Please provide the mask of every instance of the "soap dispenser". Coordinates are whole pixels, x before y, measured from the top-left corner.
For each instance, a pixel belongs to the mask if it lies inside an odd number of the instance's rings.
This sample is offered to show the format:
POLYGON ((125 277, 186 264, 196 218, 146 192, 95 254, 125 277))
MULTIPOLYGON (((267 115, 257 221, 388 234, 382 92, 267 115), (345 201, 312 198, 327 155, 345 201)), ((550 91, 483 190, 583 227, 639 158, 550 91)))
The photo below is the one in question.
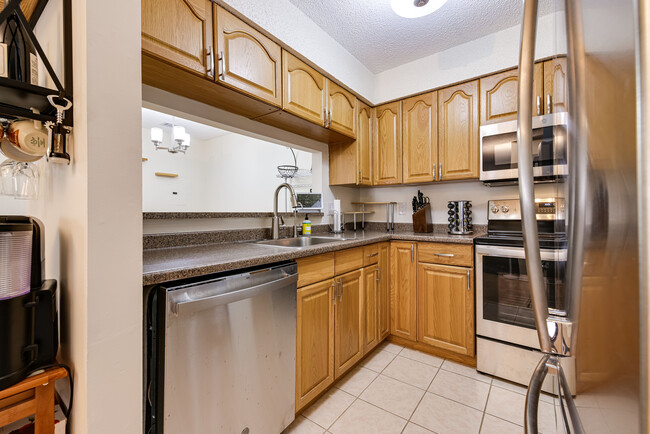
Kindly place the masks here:
POLYGON ((302 223, 302 235, 305 236, 310 236, 311 234, 312 225, 310 220, 308 214, 306 214, 305 219, 302 223))

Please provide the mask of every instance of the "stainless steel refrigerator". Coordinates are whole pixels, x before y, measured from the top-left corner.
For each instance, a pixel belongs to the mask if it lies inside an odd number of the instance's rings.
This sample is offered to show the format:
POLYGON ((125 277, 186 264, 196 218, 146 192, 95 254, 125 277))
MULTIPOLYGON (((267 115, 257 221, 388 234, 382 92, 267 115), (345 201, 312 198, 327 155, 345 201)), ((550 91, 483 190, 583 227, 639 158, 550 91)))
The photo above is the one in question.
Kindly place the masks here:
POLYGON ((650 2, 643 0, 559 0, 554 4, 566 23, 557 33, 566 38, 569 91, 569 177, 564 187, 568 205, 567 307, 565 311, 549 311, 545 294, 535 217, 531 138, 533 66, 536 39, 559 36, 537 33, 538 0, 525 0, 520 49, 518 144, 519 186, 527 265, 537 332, 543 355, 530 380, 525 409, 525 428, 528 433, 538 433, 537 412, 542 381, 550 374, 561 391, 556 407, 559 432, 608 432, 625 433, 648 432, 648 333, 647 285, 648 265, 648 122, 648 81, 650 73, 648 55, 650 2), (574 399, 569 392, 559 359, 575 356, 577 393, 574 399))

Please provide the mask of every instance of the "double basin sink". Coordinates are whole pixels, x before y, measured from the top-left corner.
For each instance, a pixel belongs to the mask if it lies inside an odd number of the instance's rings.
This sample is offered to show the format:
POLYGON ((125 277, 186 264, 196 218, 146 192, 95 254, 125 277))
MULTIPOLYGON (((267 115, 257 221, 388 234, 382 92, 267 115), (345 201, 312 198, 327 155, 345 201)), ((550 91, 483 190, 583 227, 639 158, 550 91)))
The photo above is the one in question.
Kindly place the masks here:
POLYGON ((272 246, 277 247, 302 248, 322 244, 346 241, 354 238, 343 238, 339 236, 309 236, 307 237, 301 237, 285 238, 274 240, 263 240, 254 242, 255 244, 272 246))

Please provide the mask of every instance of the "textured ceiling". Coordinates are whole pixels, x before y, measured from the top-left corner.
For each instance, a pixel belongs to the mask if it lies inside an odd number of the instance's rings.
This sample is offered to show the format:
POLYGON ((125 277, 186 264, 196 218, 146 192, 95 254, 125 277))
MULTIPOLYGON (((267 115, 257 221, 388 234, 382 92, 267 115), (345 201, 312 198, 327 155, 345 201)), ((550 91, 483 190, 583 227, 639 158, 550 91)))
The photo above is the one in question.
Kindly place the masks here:
MULTIPOLYGON (((450 0, 437 11, 425 17, 410 19, 399 17, 392 11, 389 0, 289 0, 312 20, 374 73, 380 72, 449 48, 516 25, 520 23, 523 5, 522 0, 450 0)), ((540 0, 540 16, 554 12, 561 2, 554 0, 540 0)))

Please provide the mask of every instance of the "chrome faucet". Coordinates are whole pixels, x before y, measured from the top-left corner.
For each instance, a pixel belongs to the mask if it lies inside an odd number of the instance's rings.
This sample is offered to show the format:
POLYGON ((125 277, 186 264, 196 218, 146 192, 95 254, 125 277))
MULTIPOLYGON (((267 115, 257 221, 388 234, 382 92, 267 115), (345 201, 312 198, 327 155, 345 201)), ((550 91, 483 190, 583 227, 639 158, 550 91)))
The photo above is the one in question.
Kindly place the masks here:
MULTIPOLYGON (((292 205, 294 209, 294 213, 298 205, 296 196, 295 192, 293 188, 290 184, 286 183, 281 183, 277 188, 274 195, 274 204, 272 222, 271 230, 272 232, 272 239, 279 239, 279 228, 280 218, 278 215, 278 200, 279 192, 283 187, 288 189, 290 193, 291 197, 292 205)), ((297 236, 297 231, 296 222, 294 216, 294 236, 297 236)))

